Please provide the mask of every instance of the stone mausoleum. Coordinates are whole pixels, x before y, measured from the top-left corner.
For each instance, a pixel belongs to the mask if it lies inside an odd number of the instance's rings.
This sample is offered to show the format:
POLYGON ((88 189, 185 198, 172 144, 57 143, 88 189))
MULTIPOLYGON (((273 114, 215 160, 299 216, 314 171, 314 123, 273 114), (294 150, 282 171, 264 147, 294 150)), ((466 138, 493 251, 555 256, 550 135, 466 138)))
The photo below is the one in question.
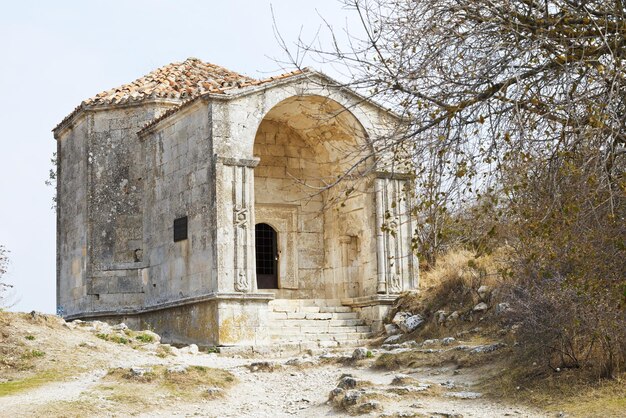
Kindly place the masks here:
POLYGON ((394 114, 320 73, 308 69, 259 80, 192 58, 167 65, 130 83, 85 100, 53 130, 57 144, 57 301, 59 313, 67 319, 96 319, 126 322, 130 327, 154 329, 168 342, 207 345, 259 347, 276 343, 328 347, 354 343, 381 328, 381 320, 398 294, 418 286, 418 263, 410 248, 415 224, 410 217, 410 202, 402 191, 411 185, 408 174, 392 167, 392 160, 379 145, 391 140, 398 121, 394 114))

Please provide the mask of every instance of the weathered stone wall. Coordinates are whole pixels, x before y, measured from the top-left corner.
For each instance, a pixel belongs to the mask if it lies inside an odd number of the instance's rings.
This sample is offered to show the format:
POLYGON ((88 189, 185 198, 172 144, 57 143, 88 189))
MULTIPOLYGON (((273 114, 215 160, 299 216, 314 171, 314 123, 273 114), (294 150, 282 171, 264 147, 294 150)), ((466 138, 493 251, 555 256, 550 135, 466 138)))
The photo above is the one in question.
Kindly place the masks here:
POLYGON ((234 345, 245 346, 263 346, 269 344, 269 338, 267 326, 268 307, 267 300, 237 295, 227 295, 223 297, 216 297, 208 300, 136 314, 125 314, 114 316, 100 316, 94 319, 106 321, 112 324, 123 322, 134 329, 149 329, 159 334, 162 338, 162 342, 166 343, 189 344, 193 343, 203 346, 211 346, 215 345, 228 346, 234 345))
MULTIPOLYGON (((324 248, 326 252, 326 262, 327 266, 325 279, 327 292, 325 297, 333 299, 350 298, 376 294, 376 262, 375 209, 372 183, 371 179, 365 178, 353 183, 356 190, 346 198, 341 198, 324 213, 325 227, 324 248)), ((336 191, 332 191, 328 193, 338 193, 346 188, 340 188, 336 191)))
POLYGON ((87 266, 87 222, 88 218, 87 209, 87 139, 89 131, 89 117, 84 117, 71 130, 67 130, 58 138, 57 147, 57 217, 57 307, 59 312, 63 314, 71 314, 89 309, 90 307, 86 284, 87 266))
MULTIPOLYGON (((356 299, 380 293, 392 293, 413 287, 412 263, 406 262, 411 222, 403 220, 405 208, 392 206, 400 182, 374 169, 353 172, 354 179, 322 192, 320 186, 331 183, 370 148, 367 138, 384 132, 385 113, 341 90, 304 80, 230 97, 210 97, 194 102, 153 126, 141 139, 135 133, 172 104, 148 104, 86 111, 59 134, 59 305, 66 315, 94 312, 103 315, 128 315, 170 333, 171 341, 201 341, 218 344, 261 344, 264 339, 268 295, 255 287, 253 226, 260 221, 273 225, 279 234, 279 288, 273 293, 277 298, 356 299), (388 211, 398 221, 400 237, 379 233, 379 224, 388 211), (173 242, 173 220, 188 216, 188 239, 173 242)), ((377 316, 373 308, 363 315, 377 316)))
POLYGON ((143 226, 146 246, 145 257, 149 265, 145 274, 146 305, 150 305, 203 294, 216 290, 216 281, 212 274, 214 259, 213 245, 215 232, 212 157, 208 117, 205 106, 198 106, 185 111, 153 135, 147 136, 143 142, 143 152, 145 160, 145 211, 143 226), (173 242, 173 220, 184 216, 188 216, 188 239, 177 242, 173 242))
POLYGON ((89 263, 88 292, 93 296, 93 309, 100 310, 139 306, 144 303, 145 286, 141 269, 145 267, 143 225, 145 169, 144 158, 137 132, 146 124, 166 108, 162 105, 147 104, 143 105, 94 112, 92 127, 89 137, 89 151, 87 156, 90 189, 89 196, 89 263))
POLYGON ((58 310, 67 315, 81 312, 114 310, 142 305, 145 280, 142 270, 147 264, 144 258, 143 225, 144 160, 137 132, 147 123, 172 105, 151 103, 142 105, 92 111, 79 115, 75 123, 57 132, 58 148, 58 283, 58 310))

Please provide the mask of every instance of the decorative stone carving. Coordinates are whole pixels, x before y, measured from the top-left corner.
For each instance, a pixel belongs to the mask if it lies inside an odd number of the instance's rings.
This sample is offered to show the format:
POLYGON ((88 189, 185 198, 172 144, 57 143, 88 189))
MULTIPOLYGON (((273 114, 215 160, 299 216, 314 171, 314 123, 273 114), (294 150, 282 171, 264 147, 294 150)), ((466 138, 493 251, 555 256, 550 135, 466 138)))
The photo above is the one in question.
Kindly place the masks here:
POLYGON ((413 230, 410 209, 410 203, 403 189, 408 180, 391 176, 375 179, 376 213, 377 241, 377 266, 378 270, 377 285, 377 292, 394 294, 417 287, 417 280, 418 268, 416 259, 412 251, 411 242, 413 230))
POLYGON ((235 290, 238 291, 244 292, 249 290, 250 288, 250 284, 247 276, 245 272, 240 270, 236 278, 235 285, 235 290))
POLYGON ((393 273, 389 275, 389 289, 390 293, 399 293, 403 290, 401 281, 399 276, 393 273))
POLYGON ((253 290, 253 284, 255 277, 254 242, 252 225, 254 221, 253 215, 254 187, 254 174, 253 169, 258 161, 254 160, 221 159, 224 169, 224 180, 229 183, 230 199, 226 204, 232 208, 232 232, 234 240, 234 250, 232 251, 233 285, 234 290, 238 292, 249 292, 253 290))
POLYGON ((248 226, 248 210, 247 208, 243 208, 239 206, 236 206, 234 210, 234 222, 235 226, 242 228, 247 228, 248 226))

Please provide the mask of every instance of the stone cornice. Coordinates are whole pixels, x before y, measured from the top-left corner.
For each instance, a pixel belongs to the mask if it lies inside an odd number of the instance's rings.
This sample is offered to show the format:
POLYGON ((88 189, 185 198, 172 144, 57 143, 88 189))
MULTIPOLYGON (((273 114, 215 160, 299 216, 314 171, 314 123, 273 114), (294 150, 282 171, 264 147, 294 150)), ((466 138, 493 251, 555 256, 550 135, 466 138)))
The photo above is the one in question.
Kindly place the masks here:
POLYGON ((82 103, 77 107, 56 126, 52 131, 54 135, 54 139, 58 140, 65 130, 71 127, 82 117, 90 112, 114 109, 120 109, 155 104, 168 104, 176 106, 180 106, 181 102, 180 100, 172 99, 153 99, 151 100, 144 100, 133 102, 129 102, 121 104, 103 104, 89 105, 82 103))
POLYGON ((251 159, 245 159, 219 156, 215 155, 216 162, 228 166, 232 166, 245 167, 254 168, 260 163, 260 158, 256 157, 251 159))

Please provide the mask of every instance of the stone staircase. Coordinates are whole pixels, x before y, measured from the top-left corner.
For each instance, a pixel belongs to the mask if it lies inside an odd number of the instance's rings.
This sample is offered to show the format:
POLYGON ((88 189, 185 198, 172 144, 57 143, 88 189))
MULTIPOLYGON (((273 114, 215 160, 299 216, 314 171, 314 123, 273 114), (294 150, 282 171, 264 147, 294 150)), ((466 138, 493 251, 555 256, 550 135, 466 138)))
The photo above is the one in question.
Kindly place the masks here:
POLYGON ((287 299, 276 299, 269 303, 268 323, 270 336, 272 344, 297 346, 302 350, 318 348, 348 347, 367 344, 365 340, 371 336, 371 329, 350 307, 342 306, 339 300, 287 299))

